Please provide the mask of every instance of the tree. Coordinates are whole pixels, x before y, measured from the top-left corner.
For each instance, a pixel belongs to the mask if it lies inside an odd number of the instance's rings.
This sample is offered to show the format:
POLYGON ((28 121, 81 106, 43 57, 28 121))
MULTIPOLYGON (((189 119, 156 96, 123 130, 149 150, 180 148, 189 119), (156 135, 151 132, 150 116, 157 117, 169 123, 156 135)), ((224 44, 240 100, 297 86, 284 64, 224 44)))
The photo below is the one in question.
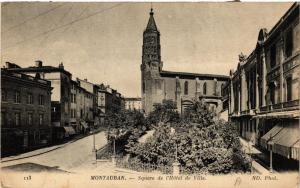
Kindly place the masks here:
POLYGON ((250 167, 249 159, 242 153, 237 131, 235 127, 229 123, 216 120, 216 114, 210 111, 207 105, 202 101, 196 103, 190 108, 189 108, 185 118, 178 122, 170 122, 171 116, 167 115, 170 112, 167 107, 163 105, 156 109, 162 119, 168 121, 162 121, 154 128, 156 129, 154 135, 145 143, 135 143, 130 146, 127 151, 137 160, 147 163, 170 165, 175 161, 176 151, 177 151, 178 160, 186 173, 225 173, 241 171, 248 171, 250 167), (174 134, 172 134, 172 129, 176 130, 174 134))
POLYGON ((147 119, 150 125, 151 124, 156 125, 160 122, 164 123, 173 122, 178 122, 180 118, 179 115, 179 114, 176 109, 177 109, 176 103, 174 101, 170 100, 163 100, 163 102, 154 105, 154 109, 149 115, 147 119))
POLYGON ((120 110, 120 111, 116 113, 110 112, 107 113, 105 117, 105 124, 107 127, 107 135, 108 145, 112 147, 114 140, 118 151, 116 152, 122 155, 125 151, 126 147, 125 148, 126 145, 131 146, 135 143, 140 136, 145 133, 148 129, 144 115, 140 112, 138 111, 120 110))

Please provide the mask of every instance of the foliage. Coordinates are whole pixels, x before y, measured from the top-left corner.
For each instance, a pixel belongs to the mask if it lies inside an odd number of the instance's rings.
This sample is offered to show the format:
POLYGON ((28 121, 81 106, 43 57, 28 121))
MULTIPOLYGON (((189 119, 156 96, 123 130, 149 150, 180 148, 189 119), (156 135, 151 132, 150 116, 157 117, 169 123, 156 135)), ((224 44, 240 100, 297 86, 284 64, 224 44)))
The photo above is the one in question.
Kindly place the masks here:
POLYGON ((180 118, 179 115, 179 114, 176 110, 177 108, 176 103, 171 100, 163 100, 163 102, 158 104, 154 105, 154 109, 149 115, 147 118, 147 122, 151 125, 156 125, 160 122, 166 123, 171 122, 178 122, 180 118))
MULTIPOLYGON (((186 173, 224 173, 244 171, 248 171, 250 167, 249 159, 242 153, 237 131, 235 126, 227 122, 217 120, 215 114, 211 112, 206 104, 200 101, 198 102, 187 111, 185 119, 179 122, 165 123, 169 121, 163 121, 156 126, 154 135, 145 143, 133 143, 127 146, 127 150, 125 150, 131 154, 131 156, 144 163, 150 163, 158 165, 172 165, 172 163, 176 161, 176 154, 178 155, 177 159, 186 173), (171 130, 176 130, 175 132, 171 130)), ((167 108, 157 108, 157 113, 166 114, 166 112, 162 112, 167 108)))
POLYGON ((112 149, 114 140, 115 142, 117 153, 121 154, 125 152, 125 146, 128 145, 130 146, 135 143, 140 136, 145 133, 145 131, 149 129, 146 123, 146 119, 142 113, 138 111, 120 110, 120 111, 113 113, 107 113, 105 119, 105 124, 107 127, 107 134, 108 144, 112 149))

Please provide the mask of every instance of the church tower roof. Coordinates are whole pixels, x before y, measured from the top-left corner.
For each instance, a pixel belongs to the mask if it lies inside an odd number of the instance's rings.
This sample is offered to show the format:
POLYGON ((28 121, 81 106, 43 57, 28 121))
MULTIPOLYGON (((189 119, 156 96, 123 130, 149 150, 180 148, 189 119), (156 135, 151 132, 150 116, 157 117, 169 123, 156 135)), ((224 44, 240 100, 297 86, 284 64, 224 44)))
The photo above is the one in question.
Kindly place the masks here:
POLYGON ((158 31, 154 18, 153 14, 154 16, 153 8, 151 8, 149 20, 146 28, 146 31, 158 31))

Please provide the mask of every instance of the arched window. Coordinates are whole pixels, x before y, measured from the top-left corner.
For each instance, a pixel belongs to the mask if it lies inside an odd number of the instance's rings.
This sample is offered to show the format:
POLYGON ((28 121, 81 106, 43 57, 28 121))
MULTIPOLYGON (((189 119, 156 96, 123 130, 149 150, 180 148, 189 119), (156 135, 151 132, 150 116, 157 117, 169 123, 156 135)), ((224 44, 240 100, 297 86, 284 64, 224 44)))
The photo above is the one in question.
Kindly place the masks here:
POLYGON ((206 95, 207 91, 207 87, 206 82, 204 82, 203 87, 203 94, 206 95))
POLYGON ((184 94, 187 95, 188 95, 188 81, 185 81, 184 86, 184 94))

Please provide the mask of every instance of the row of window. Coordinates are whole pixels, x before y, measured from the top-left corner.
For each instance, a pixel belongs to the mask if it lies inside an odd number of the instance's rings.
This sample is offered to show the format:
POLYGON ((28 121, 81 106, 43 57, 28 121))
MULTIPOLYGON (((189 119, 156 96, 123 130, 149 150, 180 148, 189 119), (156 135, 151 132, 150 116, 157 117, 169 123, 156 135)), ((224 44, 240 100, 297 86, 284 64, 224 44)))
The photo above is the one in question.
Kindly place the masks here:
MULTIPOLYGON (((76 94, 71 94, 71 103, 76 103, 76 94)), ((91 95, 86 95, 85 97, 89 99, 92 99, 94 97, 91 95)), ((81 103, 83 102, 83 96, 80 97, 81 103)))
MULTIPOLYGON (((20 126, 21 124, 21 114, 20 112, 16 112, 15 114, 14 112, 13 125, 16 126, 20 126)), ((29 126, 31 126, 33 123, 33 117, 34 117, 33 113, 28 113, 27 116, 26 124, 29 126)), ((7 113, 5 112, 1 112, 1 125, 6 125, 7 123, 7 113)), ((40 125, 40 126, 44 124, 44 114, 39 114, 39 120, 38 125, 40 125)))
MULTIPOLYGON (((287 31, 286 31, 284 39, 284 49, 285 58, 287 58, 291 56, 293 51, 293 45, 294 47, 293 40, 293 28, 292 28, 287 31)), ((277 48, 276 43, 272 45, 270 49, 270 68, 272 68, 276 66, 277 62, 277 48)))
MULTIPOLYGON (((185 81, 184 86, 184 95, 188 95, 189 92, 188 81, 185 81)), ((205 81, 203 84, 203 90, 202 88, 203 92, 202 90, 203 95, 207 95, 207 84, 205 81)), ((217 94, 216 89, 217 91, 216 82, 215 84, 215 94, 217 94)), ((221 88, 223 88, 223 84, 222 83, 221 88)), ((221 89, 221 93, 222 95, 222 91, 221 89)))
MULTIPOLYGON (((293 97, 293 85, 292 87, 293 81, 291 76, 289 76, 285 78, 285 84, 286 102, 288 102, 294 100, 293 97)), ((273 82, 271 82, 268 86, 269 104, 274 104, 278 103, 275 98, 276 87, 277 87, 275 83, 273 82)), ((240 104, 240 99, 238 96, 238 92, 240 92, 240 90, 238 86, 236 85, 234 85, 234 111, 237 111, 240 104)), ((261 86, 260 85, 259 92, 259 106, 262 106, 263 95, 263 91, 261 86)), ((253 109, 256 105, 256 101, 255 97, 253 98, 255 99, 251 100, 251 109, 253 109)), ((254 89, 253 92, 249 95, 251 96, 255 96, 255 91, 254 89)), ((277 95, 277 101, 280 101, 279 96, 281 95, 277 95)), ((268 100, 267 103, 268 105, 268 100)))
MULTIPOLYGON (((21 98, 21 94, 20 91, 15 91, 14 94, 13 99, 14 103, 20 103, 22 102, 21 98)), ((29 104, 34 104, 34 98, 32 93, 27 93, 26 99, 26 103, 29 104)), ((5 102, 8 100, 9 96, 6 91, 2 89, 1 94, 1 99, 4 103, 5 102)), ((44 95, 38 95, 38 104, 40 105, 44 105, 45 103, 44 95)))
MULTIPOLYGON (((293 100, 292 93, 293 95, 292 82, 292 77, 290 76, 286 78, 286 101, 289 102, 287 101, 291 101, 293 100)), ((269 86, 270 98, 270 102, 273 104, 277 103, 275 101, 275 92, 276 86, 273 81, 269 86)))

